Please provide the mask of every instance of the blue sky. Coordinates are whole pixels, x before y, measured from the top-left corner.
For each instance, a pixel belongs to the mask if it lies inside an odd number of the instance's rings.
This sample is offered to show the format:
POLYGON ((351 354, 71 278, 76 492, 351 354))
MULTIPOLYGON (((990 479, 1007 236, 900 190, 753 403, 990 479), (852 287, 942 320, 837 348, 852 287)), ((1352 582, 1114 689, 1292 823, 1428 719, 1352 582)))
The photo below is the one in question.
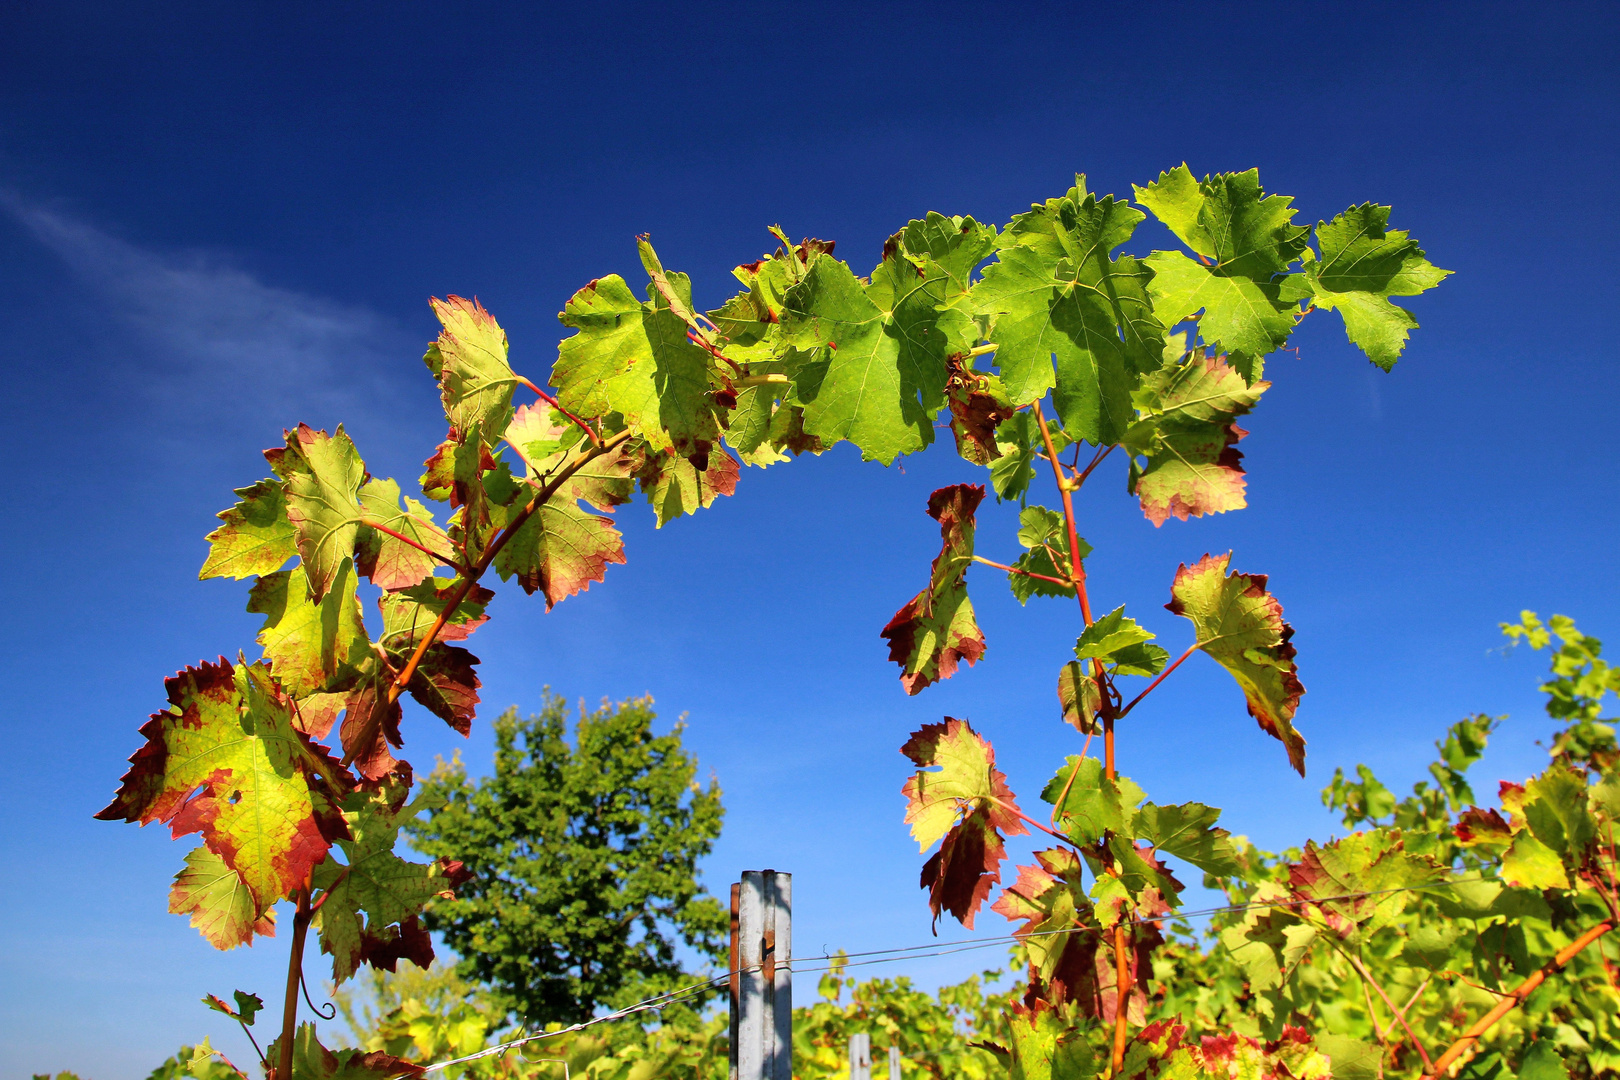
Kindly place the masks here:
MULTIPOLYGON (((1478 775, 1521 777, 1539 765, 1538 657, 1500 654, 1496 624, 1524 607, 1569 613, 1599 637, 1616 635, 1616 190, 1617 18, 1613 5, 578 5, 15 4, 0 42, 0 280, 15 381, 3 400, 12 481, 3 492, 10 603, 3 648, 9 778, 0 788, 0 848, 14 876, 0 897, 0 1070, 132 1079, 203 1034, 246 1059, 239 1035, 195 999, 240 987, 270 995, 285 967, 284 941, 217 955, 164 902, 185 847, 158 830, 94 823, 174 668, 253 645, 243 585, 195 581, 205 533, 289 424, 347 425, 375 473, 412 481, 443 424, 419 354, 435 331, 428 295, 478 294, 508 329, 518 370, 543 377, 561 335, 554 313, 590 277, 636 270, 632 236, 646 231, 712 306, 730 292, 729 268, 767 249, 766 226, 829 238, 863 272, 896 226, 931 209, 1000 222, 1087 172, 1094 190, 1120 193, 1185 160, 1198 172, 1255 167, 1312 222, 1371 198, 1456 276, 1412 305, 1423 325, 1394 374, 1379 374, 1319 315, 1267 369, 1276 384, 1248 424, 1249 510, 1155 530, 1123 495, 1122 467, 1101 471, 1082 499, 1097 608, 1126 603, 1175 652, 1191 638, 1162 607, 1176 563, 1232 548, 1238 569, 1267 573, 1297 632, 1311 775, 1302 782, 1245 714, 1237 687, 1208 661, 1190 662, 1120 733, 1120 766, 1160 799, 1225 806, 1227 826, 1273 848, 1332 832, 1316 793, 1335 768, 1366 760, 1399 790, 1418 778, 1444 725, 1475 710, 1511 714, 1478 775)), ((795 872, 799 952, 915 944, 929 936, 916 852, 902 825, 900 742, 921 722, 967 715, 989 738, 1026 804, 1076 739, 1056 721, 1051 682, 1077 631, 1072 604, 1016 603, 988 569, 971 580, 990 650, 979 668, 906 698, 876 632, 924 580, 939 535, 922 511, 934 486, 983 477, 942 448, 885 471, 845 449, 745 476, 736 496, 656 532, 645 506, 620 511, 631 562, 553 612, 507 588, 478 636, 487 716, 510 704, 536 708, 542 685, 588 701, 651 692, 665 718, 689 714, 688 743, 725 787, 729 822, 706 872, 716 893, 747 867, 795 872)), ((476 769, 490 760, 486 725, 466 742, 420 716, 406 724, 407 755, 421 767, 458 747, 476 769)), ((980 551, 1014 555, 1012 509, 981 514, 980 551)), ((904 966, 920 982, 958 979, 980 966, 972 953, 904 966)))

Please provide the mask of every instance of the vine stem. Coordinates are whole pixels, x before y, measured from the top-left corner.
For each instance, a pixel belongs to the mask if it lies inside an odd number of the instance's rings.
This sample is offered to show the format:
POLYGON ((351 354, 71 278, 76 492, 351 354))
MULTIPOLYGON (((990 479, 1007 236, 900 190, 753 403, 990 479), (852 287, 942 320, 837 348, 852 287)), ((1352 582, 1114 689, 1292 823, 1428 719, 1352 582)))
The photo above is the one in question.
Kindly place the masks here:
MULTIPOLYGON (((1093 622, 1080 547, 1072 493, 1104 455, 1096 456, 1084 474, 1074 479, 1065 476, 1039 401, 1033 403, 1033 411, 1062 501, 1069 543, 1071 576, 1085 625, 1089 627, 1093 622)), ((1129 949, 1128 932, 1123 922, 1116 924, 1113 937, 1116 983, 1116 1008, 1110 1075, 1117 1075, 1122 1068, 1128 1039, 1129 949)), ((1093 670, 1099 693, 1099 710, 1104 736, 1104 761, 1106 777, 1116 779, 1114 702, 1101 658, 1093 658, 1093 670)), ((1105 836, 1102 841, 1104 856, 1109 838, 1105 836)))
MULTIPOLYGON (((587 450, 571 463, 559 471, 496 536, 474 565, 462 576, 462 580, 397 677, 390 683, 386 696, 386 706, 391 707, 403 693, 428 650, 513 534, 581 468, 595 458, 618 448, 631 438, 631 431, 625 430, 587 450)), ((350 765, 362 748, 371 745, 386 709, 376 709, 342 759, 343 766, 350 765)))
POLYGON ((590 426, 561 406, 557 399, 523 376, 515 375, 516 381, 530 390, 554 409, 559 412, 583 431, 590 440, 597 446, 602 446, 602 439, 590 426))
POLYGON ((972 560, 1010 573, 1046 581, 1067 587, 1072 587, 1072 582, 1052 576, 1019 569, 1015 567, 1003 564, 975 555, 972 560))
POLYGON ((1395 1020, 1399 1022, 1412 1042, 1424 1064, 1426 1073, 1433 1073, 1434 1067, 1424 1046, 1406 1018, 1404 1010, 1398 1009, 1381 984, 1377 981, 1359 958, 1346 953, 1346 957, 1361 976, 1367 985, 1371 986, 1385 1003, 1395 1020))
POLYGON ((310 904, 310 889, 307 883, 298 889, 286 993, 284 1003, 283 1022, 276 1074, 277 1080, 291 1080, 299 992, 302 982, 302 954, 308 929, 313 916, 310 904))
POLYGON ((1617 923, 1612 917, 1593 926, 1569 944, 1494 1006, 1449 1047, 1426 1073, 1428 1077, 1439 1078, 1475 1043, 1501 1019, 1518 1006, 1551 975, 1561 970, 1588 946, 1610 932, 1617 923))
POLYGON ((395 538, 441 562, 460 573, 464 573, 466 569, 463 565, 432 550, 419 542, 376 521, 368 518, 361 518, 360 523, 373 529, 395 538))
POLYGON ((1185 650, 1183 654, 1163 671, 1153 682, 1119 711, 1119 717, 1124 717, 1144 698, 1157 687, 1178 667, 1199 648, 1203 643, 1196 642, 1185 650))

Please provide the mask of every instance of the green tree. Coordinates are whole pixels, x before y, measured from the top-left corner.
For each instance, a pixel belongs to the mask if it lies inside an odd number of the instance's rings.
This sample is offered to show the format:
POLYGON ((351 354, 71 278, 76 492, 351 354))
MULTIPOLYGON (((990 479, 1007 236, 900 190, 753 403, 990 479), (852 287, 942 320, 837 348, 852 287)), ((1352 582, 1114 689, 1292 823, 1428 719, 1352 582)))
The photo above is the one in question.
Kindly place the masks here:
POLYGON ((677 940, 712 961, 723 958, 726 914, 698 881, 696 861, 707 854, 722 825, 721 792, 713 778, 705 788, 695 780, 696 760, 682 747, 682 723, 663 736, 654 734, 650 697, 580 712, 571 746, 564 699, 548 693, 541 713, 522 720, 510 709, 495 722, 497 746, 494 775, 472 782, 458 759, 442 764, 424 783, 424 791, 443 806, 409 827, 413 846, 432 856, 456 851, 472 875, 452 899, 437 900, 428 909, 427 920, 463 958, 461 971, 487 985, 495 1005, 530 1023, 584 1020, 600 1005, 624 1004, 678 986, 684 977, 676 956, 677 940))

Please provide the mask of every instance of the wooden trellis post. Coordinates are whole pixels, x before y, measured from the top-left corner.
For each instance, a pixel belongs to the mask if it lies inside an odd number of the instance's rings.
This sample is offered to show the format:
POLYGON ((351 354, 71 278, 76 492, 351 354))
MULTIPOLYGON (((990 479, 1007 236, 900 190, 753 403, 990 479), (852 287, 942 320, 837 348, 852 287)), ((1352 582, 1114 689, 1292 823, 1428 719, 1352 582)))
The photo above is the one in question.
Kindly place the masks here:
POLYGON ((866 1032, 852 1034, 849 1040, 849 1080, 871 1080, 871 1065, 870 1038, 866 1032))
POLYGON ((791 874, 769 870, 744 872, 740 883, 732 887, 730 992, 731 1080, 792 1080, 791 887, 791 874))
POLYGON ((898 1045, 891 1044, 888 1050, 889 1074, 889 1080, 901 1080, 901 1053, 898 1045))

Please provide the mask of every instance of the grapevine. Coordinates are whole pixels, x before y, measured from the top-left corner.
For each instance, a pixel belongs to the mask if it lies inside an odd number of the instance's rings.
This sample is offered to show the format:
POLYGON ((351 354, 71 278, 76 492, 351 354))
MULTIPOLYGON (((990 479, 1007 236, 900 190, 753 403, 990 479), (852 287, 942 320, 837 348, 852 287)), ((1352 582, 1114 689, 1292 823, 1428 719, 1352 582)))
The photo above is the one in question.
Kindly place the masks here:
POLYGON ((907 823, 928 858, 921 874, 932 912, 970 925, 1001 878, 1006 839, 1038 832, 1051 839, 991 906, 1021 926, 1030 975, 999 1052, 1014 1076, 1137 1076, 1153 1065, 1225 1073, 1246 1061, 1302 1077, 1327 1075, 1331 1057, 1305 1028, 1323 1015, 1299 984, 1301 959, 1315 949, 1351 968, 1381 1004, 1379 1060, 1439 1075, 1525 1000, 1515 989, 1467 1031, 1451 1019, 1452 1048, 1431 1056, 1415 1028, 1420 990, 1403 1009, 1366 961, 1404 912, 1460 894, 1462 875, 1486 873, 1504 896, 1559 889, 1575 933, 1533 976, 1552 979, 1615 923, 1612 761, 1574 752, 1503 799, 1505 813, 1464 808, 1453 834, 1383 826, 1277 861, 1237 844, 1203 803, 1155 804, 1116 765, 1122 723, 1179 667, 1200 651, 1235 677, 1252 717, 1303 775, 1306 743, 1294 722, 1303 692, 1290 628, 1265 575, 1234 570, 1232 554, 1205 554, 1174 571, 1167 608, 1191 622, 1190 642, 1175 660, 1124 608, 1097 614, 1090 605, 1079 501, 1089 481, 1113 471, 1154 526, 1245 507, 1240 425, 1270 387, 1264 368, 1306 316, 1337 311, 1350 342, 1388 372, 1418 323, 1395 299, 1424 293, 1446 277, 1381 206, 1365 202, 1308 228, 1285 197, 1263 192, 1256 171, 1197 177, 1182 165, 1122 199, 1090 193, 1084 179, 1000 227, 932 212, 895 232, 869 276, 858 276, 826 240, 789 241, 732 272, 743 288, 715 310, 699 313, 687 275, 665 269, 647 236, 636 243, 648 282, 640 292, 617 274, 590 281, 565 303, 557 361, 543 380, 512 370, 505 331, 476 299, 433 300, 442 331, 423 357, 449 425, 419 480, 420 500, 370 473, 349 435, 297 425, 266 455, 272 475, 242 488, 210 536, 202 578, 252 579, 247 611, 264 616, 259 659, 203 661, 174 675, 104 819, 167 824, 175 836, 201 834, 170 892, 170 906, 220 949, 274 934, 281 901, 293 920, 280 1035, 263 1050, 269 1076, 408 1075, 420 1068, 382 1051, 327 1050, 298 1016, 306 937, 313 930, 339 984, 361 967, 432 962, 422 907, 453 893, 465 870, 453 858, 415 863, 394 853, 397 834, 425 808, 401 750, 405 699, 466 735, 479 703, 478 659, 463 644, 488 620, 492 574, 553 606, 586 590, 627 557, 612 514, 640 490, 661 525, 734 492, 744 465, 763 468, 847 442, 883 466, 928 448, 942 419, 960 457, 989 477, 936 490, 926 506, 942 537, 926 583, 881 631, 910 695, 985 658, 966 578, 976 564, 1003 574, 1017 599, 1073 598, 1079 610, 1074 658, 1057 672, 1057 714, 1083 739, 1041 794, 1051 813, 1029 816, 1006 785, 990 742, 963 718, 923 726, 902 747, 917 769, 905 786, 907 823), (1152 974, 1186 953, 1163 934, 1183 891, 1167 855, 1249 898, 1286 905, 1221 930, 1252 967, 1231 1008, 1147 1012, 1152 974), (997 562, 976 553, 975 511, 987 496, 1020 503, 1017 559, 997 562), (1120 252, 1151 213, 1186 250, 1120 252), (1028 501, 1049 473, 1059 509, 1028 501))

